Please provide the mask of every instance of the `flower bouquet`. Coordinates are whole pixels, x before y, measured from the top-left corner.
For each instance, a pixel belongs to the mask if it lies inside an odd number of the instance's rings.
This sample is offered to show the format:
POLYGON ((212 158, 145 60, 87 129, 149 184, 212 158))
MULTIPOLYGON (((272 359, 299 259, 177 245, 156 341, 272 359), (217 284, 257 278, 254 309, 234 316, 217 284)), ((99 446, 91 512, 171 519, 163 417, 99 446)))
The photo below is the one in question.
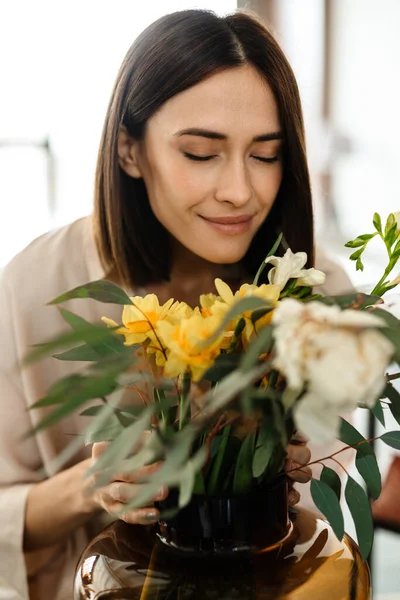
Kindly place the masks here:
MULTIPOLYGON (((400 321, 380 298, 400 282, 388 279, 400 256, 400 213, 390 214, 383 228, 379 214, 374 214, 374 233, 361 235, 345 245, 355 250, 350 257, 362 269, 362 255, 371 238, 380 237, 387 249, 388 264, 380 281, 369 295, 358 293, 326 298, 313 292, 313 287, 323 283, 326 276, 315 269, 305 269, 307 254, 287 249, 283 257, 274 256, 282 242, 281 235, 260 268, 252 284, 244 284, 235 293, 222 279, 215 280, 216 294, 202 295, 196 309, 172 299, 161 306, 156 295, 129 297, 121 288, 107 281, 96 281, 70 291, 50 302, 55 305, 75 298, 88 298, 123 306, 121 324, 104 317, 104 323, 92 324, 62 307, 59 311, 72 330, 33 350, 29 362, 60 349, 64 350, 54 356, 59 360, 84 361, 86 368, 57 382, 33 407, 54 406, 54 410, 35 428, 34 433, 76 410, 91 419, 84 433, 84 443, 111 442, 92 468, 99 485, 106 485, 119 470, 133 470, 160 460, 163 466, 148 479, 138 496, 125 509, 141 506, 153 497, 162 484, 179 490, 179 508, 186 506, 193 494, 216 496, 236 496, 284 475, 285 449, 293 434, 298 430, 310 440, 323 443, 338 439, 345 443, 344 449, 323 460, 339 462, 337 454, 351 447, 356 451, 355 466, 365 482, 367 492, 348 474, 343 495, 353 518, 363 560, 368 556, 374 536, 369 497, 378 498, 381 488, 381 477, 374 451, 368 441, 344 417, 359 407, 368 408, 383 425, 388 409, 400 424, 400 395, 391 382, 400 375, 386 373, 392 363, 400 364, 400 321), (260 276, 268 266, 268 283, 259 284, 260 276), (127 391, 136 399, 127 403, 123 398, 127 391)), ((326 517, 339 540, 344 536, 344 521, 340 502, 342 482, 336 471, 324 464, 320 478, 311 480, 311 493, 316 506, 326 517)), ((378 437, 389 446, 400 449, 400 431, 389 431, 378 437)))

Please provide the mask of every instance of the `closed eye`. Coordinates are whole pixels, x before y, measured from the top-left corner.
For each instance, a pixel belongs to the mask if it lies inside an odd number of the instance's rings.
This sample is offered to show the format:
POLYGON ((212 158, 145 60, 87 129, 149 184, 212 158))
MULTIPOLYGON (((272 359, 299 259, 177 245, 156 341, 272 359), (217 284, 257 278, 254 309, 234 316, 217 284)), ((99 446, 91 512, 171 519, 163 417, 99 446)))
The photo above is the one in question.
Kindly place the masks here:
MULTIPOLYGON (((205 155, 207 156, 196 155, 186 152, 184 152, 184 156, 193 161, 197 161, 199 162, 204 161, 208 161, 214 158, 215 158, 216 155, 205 155)), ((253 158, 260 162, 270 164, 275 162, 278 161, 279 157, 277 156, 269 158, 257 156, 253 156, 253 158)))
POLYGON ((202 156, 196 155, 191 154, 187 152, 184 152, 184 155, 189 159, 195 161, 208 161, 215 157, 215 155, 202 156))
POLYGON ((279 157, 277 156, 269 158, 257 156, 253 156, 253 158, 263 163, 273 163, 277 161, 279 157))

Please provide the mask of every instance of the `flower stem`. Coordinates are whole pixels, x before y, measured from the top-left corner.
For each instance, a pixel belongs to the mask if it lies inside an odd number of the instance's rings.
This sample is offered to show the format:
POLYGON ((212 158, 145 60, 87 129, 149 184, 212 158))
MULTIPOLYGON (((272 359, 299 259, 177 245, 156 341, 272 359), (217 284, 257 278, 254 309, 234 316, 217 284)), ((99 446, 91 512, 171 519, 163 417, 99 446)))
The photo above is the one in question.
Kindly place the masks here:
POLYGON ((179 422, 179 431, 183 428, 187 421, 189 416, 191 402, 190 399, 191 377, 190 372, 184 372, 182 379, 182 389, 180 397, 179 422))

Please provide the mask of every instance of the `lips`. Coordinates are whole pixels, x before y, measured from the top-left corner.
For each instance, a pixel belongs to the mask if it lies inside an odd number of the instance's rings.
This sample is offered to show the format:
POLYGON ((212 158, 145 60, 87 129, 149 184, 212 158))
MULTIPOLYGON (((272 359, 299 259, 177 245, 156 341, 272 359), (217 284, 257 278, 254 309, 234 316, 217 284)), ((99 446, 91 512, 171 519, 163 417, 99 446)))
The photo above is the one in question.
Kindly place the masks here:
POLYGON ((209 222, 224 225, 232 225, 245 223, 249 221, 253 218, 253 215, 241 215, 243 216, 227 217, 201 217, 205 220, 209 222))
POLYGON ((201 216, 202 220, 210 227, 219 233, 231 236, 240 235, 246 233, 251 227, 253 215, 241 215, 233 217, 232 216, 222 217, 205 217, 201 216))

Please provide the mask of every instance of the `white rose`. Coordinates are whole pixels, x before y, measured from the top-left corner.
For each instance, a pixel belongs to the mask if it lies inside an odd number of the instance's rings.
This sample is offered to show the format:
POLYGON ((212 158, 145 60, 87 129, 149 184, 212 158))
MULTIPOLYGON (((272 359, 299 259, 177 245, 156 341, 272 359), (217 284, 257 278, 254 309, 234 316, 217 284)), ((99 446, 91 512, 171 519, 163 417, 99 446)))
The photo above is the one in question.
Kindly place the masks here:
POLYGON ((286 377, 289 388, 299 391, 304 390, 304 394, 294 408, 294 417, 296 425, 309 439, 317 443, 325 443, 337 437, 341 415, 353 411, 360 405, 373 406, 386 384, 385 371, 390 363, 394 350, 393 345, 377 329, 385 325, 382 320, 371 314, 363 311, 343 310, 336 306, 327 306, 319 302, 303 303, 289 298, 283 300, 274 311, 273 320, 276 355, 274 361, 274 366, 286 377))
POLYGON ((326 277, 324 273, 314 268, 306 269, 303 268, 307 261, 307 254, 304 252, 293 253, 289 248, 283 257, 270 256, 265 259, 265 263, 274 265, 268 274, 269 282, 279 286, 282 290, 291 278, 297 279, 297 285, 302 286, 308 286, 312 287, 318 285, 322 285, 325 281, 326 277))

